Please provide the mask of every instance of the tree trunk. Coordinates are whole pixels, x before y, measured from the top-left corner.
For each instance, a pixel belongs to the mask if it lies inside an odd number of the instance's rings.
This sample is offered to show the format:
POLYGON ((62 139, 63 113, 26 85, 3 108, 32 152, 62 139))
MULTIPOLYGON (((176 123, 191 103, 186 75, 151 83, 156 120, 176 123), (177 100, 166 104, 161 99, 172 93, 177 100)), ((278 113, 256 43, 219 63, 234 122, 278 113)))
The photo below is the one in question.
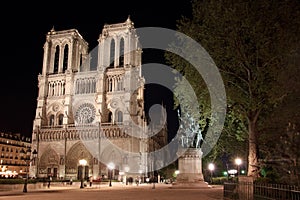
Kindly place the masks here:
POLYGON ((249 137, 249 143, 248 166, 248 172, 247 174, 248 176, 257 177, 258 175, 259 170, 258 165, 258 153, 257 138, 257 134, 256 125, 257 127, 256 119, 250 118, 249 119, 249 123, 248 127, 249 133, 248 137, 249 137))

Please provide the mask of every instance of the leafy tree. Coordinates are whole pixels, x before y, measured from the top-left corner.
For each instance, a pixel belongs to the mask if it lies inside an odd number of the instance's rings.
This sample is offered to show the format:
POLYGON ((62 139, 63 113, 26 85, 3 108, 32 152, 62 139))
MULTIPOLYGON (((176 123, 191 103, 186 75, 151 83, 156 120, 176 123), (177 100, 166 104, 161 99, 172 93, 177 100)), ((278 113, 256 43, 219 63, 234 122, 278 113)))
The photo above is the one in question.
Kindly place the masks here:
MULTIPOLYGON (((228 104, 231 113, 240 123, 240 127, 247 127, 246 132, 248 144, 248 175, 256 177, 259 171, 259 148, 258 143, 261 132, 259 131, 261 126, 263 126, 265 118, 275 105, 278 105, 285 97, 289 95, 284 89, 284 78, 289 74, 290 69, 297 67, 296 63, 287 62, 289 58, 296 53, 299 46, 299 22, 300 24, 299 3, 297 0, 286 1, 274 0, 268 0, 264 1, 256 0, 247 1, 241 0, 213 0, 209 1, 199 0, 192 0, 192 18, 184 17, 177 21, 177 27, 179 31, 189 36, 202 45, 211 56, 221 72, 223 77, 226 89, 228 104)), ((199 74, 195 73, 191 66, 178 56, 166 52, 166 59, 174 68, 183 73, 196 91, 199 100, 205 100, 200 103, 208 107, 210 102, 203 98, 206 94, 202 90, 203 81, 199 78, 199 74)))
MULTIPOLYGON (((293 71, 296 79, 290 78, 286 81, 297 87, 289 87, 285 90, 290 91, 288 96, 283 100, 282 104, 278 105, 266 119, 263 128, 259 131, 263 132, 260 140, 262 158, 261 162, 263 165, 264 169, 272 169, 270 170, 266 170, 266 172, 271 172, 273 176, 276 171, 277 178, 277 182, 293 184, 300 186, 300 153, 299 149, 300 141, 300 112, 299 114, 300 106, 300 83, 299 79, 300 75, 300 68, 298 68, 293 71), (274 138, 276 139, 274 143, 274 138)), ((269 173, 266 173, 265 178, 272 178, 269 173)), ((298 64, 300 59, 298 55, 298 64)))

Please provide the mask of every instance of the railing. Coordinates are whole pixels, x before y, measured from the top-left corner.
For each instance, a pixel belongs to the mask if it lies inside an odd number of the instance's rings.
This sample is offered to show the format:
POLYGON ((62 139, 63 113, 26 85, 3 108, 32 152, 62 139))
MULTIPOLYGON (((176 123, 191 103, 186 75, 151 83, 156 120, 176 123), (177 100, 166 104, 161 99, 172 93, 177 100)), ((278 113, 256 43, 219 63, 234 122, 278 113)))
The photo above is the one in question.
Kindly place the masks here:
POLYGON ((101 123, 101 125, 100 126, 96 124, 88 124, 80 125, 70 124, 66 126, 58 125, 60 126, 43 126, 38 132, 38 136, 40 141, 57 140, 65 140, 63 139, 76 140, 80 139, 87 140, 93 140, 97 138, 104 137, 108 138, 119 137, 128 137, 127 130, 125 126, 121 123, 101 123), (100 132, 99 130, 100 127, 100 132))
POLYGON ((243 200, 300 200, 300 188, 296 186, 285 185, 279 184, 274 184, 243 182, 227 182, 225 183, 224 184, 224 199, 243 200))

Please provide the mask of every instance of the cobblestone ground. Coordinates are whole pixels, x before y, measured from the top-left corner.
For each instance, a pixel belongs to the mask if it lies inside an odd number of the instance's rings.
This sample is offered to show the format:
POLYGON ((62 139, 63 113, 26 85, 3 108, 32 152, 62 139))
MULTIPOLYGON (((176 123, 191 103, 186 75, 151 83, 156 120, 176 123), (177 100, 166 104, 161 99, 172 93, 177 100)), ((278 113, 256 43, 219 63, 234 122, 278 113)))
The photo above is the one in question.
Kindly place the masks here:
POLYGON ((49 189, 39 189, 28 191, 26 194, 21 191, 12 191, 0 192, 0 199, 11 200, 56 200, 83 200, 90 199, 117 200, 185 200, 219 200, 223 199, 223 186, 216 186, 211 188, 203 189, 177 189, 173 188, 169 185, 165 184, 155 184, 154 187, 150 184, 136 186, 136 185, 127 186, 123 185, 114 185, 111 187, 101 185, 100 187, 98 186, 88 187, 81 189, 77 187, 52 187, 49 189))

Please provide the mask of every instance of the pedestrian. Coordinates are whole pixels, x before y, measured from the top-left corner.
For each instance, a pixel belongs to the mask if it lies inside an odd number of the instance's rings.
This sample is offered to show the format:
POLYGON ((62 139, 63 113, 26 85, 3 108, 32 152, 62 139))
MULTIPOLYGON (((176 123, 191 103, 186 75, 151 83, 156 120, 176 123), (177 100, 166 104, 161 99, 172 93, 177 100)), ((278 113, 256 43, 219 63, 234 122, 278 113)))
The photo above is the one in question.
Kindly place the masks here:
POLYGON ((137 187, 139 184, 139 180, 137 176, 135 180, 137 187))
POLYGON ((50 184, 52 180, 52 177, 50 175, 48 182, 48 188, 50 188, 50 184))
POLYGON ((72 185, 73 181, 72 182, 72 178, 70 178, 70 185, 72 185))
POLYGON ((90 185, 91 188, 92 186, 93 179, 91 175, 89 179, 90 185))

